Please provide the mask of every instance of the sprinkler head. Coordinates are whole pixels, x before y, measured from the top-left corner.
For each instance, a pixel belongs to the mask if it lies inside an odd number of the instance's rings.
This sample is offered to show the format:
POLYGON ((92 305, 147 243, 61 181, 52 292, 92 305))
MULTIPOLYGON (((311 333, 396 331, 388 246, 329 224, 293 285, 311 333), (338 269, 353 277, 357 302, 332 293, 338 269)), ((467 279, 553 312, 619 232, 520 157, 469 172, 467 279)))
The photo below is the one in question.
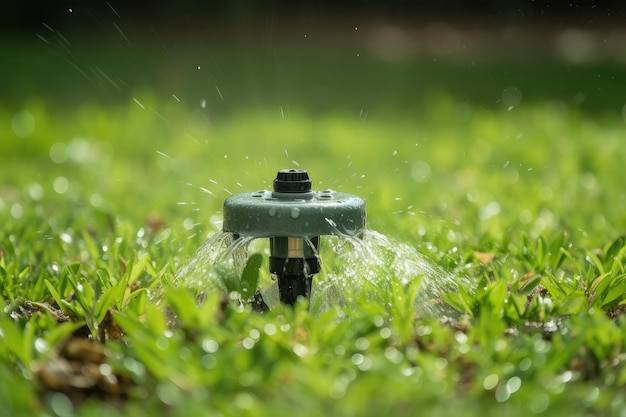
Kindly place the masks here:
POLYGON ((365 227, 366 217, 364 201, 356 196, 330 190, 316 191, 312 190, 312 183, 306 170, 298 169, 285 169, 278 172, 273 184, 273 191, 264 190, 237 194, 227 198, 224 203, 223 231, 232 233, 237 237, 270 238, 270 251, 269 270, 273 277, 277 279, 280 299, 283 303, 293 305, 299 297, 310 297, 313 275, 320 271, 321 263, 318 255, 321 235, 350 236, 360 236, 365 227))

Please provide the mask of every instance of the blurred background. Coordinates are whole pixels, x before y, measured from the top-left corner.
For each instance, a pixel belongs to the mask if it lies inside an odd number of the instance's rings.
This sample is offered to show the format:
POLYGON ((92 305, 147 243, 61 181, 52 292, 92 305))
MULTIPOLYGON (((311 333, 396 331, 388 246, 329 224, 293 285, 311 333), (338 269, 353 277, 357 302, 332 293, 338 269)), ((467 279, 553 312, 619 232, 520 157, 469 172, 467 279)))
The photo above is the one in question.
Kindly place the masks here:
POLYGON ((125 216, 138 222, 151 218, 187 229, 206 227, 208 218, 218 218, 223 199, 231 193, 270 186, 277 168, 308 167, 318 186, 339 189, 366 197, 372 227, 422 240, 440 240, 449 247, 468 239, 488 246, 486 235, 502 236, 514 229, 536 234, 564 228, 596 233, 599 241, 626 227, 620 211, 602 215, 603 207, 626 208, 626 195, 615 181, 615 169, 626 162, 619 149, 626 113, 626 14, 620 2, 494 1, 195 1, 30 1, 3 5, 0 39, 2 93, 0 105, 4 186, 0 198, 12 218, 32 200, 59 208, 56 199, 62 199, 78 217, 102 213, 110 224, 125 216))
MULTIPOLYGON (((6 84, 4 100, 18 100, 26 95, 63 95, 63 102, 128 97, 137 89, 146 88, 198 102, 219 99, 213 110, 219 112, 235 106, 300 102, 311 110, 333 107, 362 107, 365 100, 376 100, 375 105, 395 105, 398 109, 414 103, 415 96, 440 87, 473 102, 492 106, 509 83, 523 91, 524 98, 566 97, 586 102, 586 109, 593 112, 616 104, 610 92, 621 80, 598 78, 598 92, 578 92, 563 85, 555 60, 571 66, 590 66, 601 61, 622 64, 626 59, 626 31, 624 9, 619 2, 489 1, 316 1, 152 1, 123 2, 109 1, 51 2, 32 0, 4 5, 1 22, 6 74, 11 74, 11 82, 6 84), (490 84, 480 79, 483 68, 491 72, 494 60, 519 63, 519 67, 504 68, 490 84), (420 86, 412 81, 413 70, 422 70, 427 77, 420 86), (11 53, 11 47, 26 43, 32 46, 29 52, 22 50, 11 53), (210 84, 223 94, 208 94, 202 86, 210 84), (544 78, 552 76, 561 79, 558 84, 544 78), (284 59, 288 55, 299 55, 298 59, 284 59)), ((586 76, 597 76, 592 68, 586 76)))
POLYGON ((199 19, 243 17, 258 18, 264 16, 292 16, 296 15, 327 14, 351 16, 358 15, 373 15, 405 18, 413 16, 465 19, 478 18, 504 19, 522 21, 549 19, 562 22, 567 19, 573 23, 588 23, 592 21, 623 18, 623 3, 616 0, 604 0, 592 2, 575 1, 567 2, 555 1, 491 0, 443 0, 439 1, 401 0, 384 1, 348 0, 338 2, 330 0, 302 1, 215 0, 211 1, 191 0, 176 1, 170 0, 123 2, 115 1, 61 1, 53 3, 42 0, 31 0, 5 5, 2 23, 12 29, 22 30, 37 27, 41 22, 47 20, 62 21, 66 27, 94 28, 89 22, 72 20, 64 12, 70 9, 87 10, 94 18, 106 19, 106 15, 114 8, 126 17, 135 20, 146 20, 158 18, 179 20, 182 14, 199 19))

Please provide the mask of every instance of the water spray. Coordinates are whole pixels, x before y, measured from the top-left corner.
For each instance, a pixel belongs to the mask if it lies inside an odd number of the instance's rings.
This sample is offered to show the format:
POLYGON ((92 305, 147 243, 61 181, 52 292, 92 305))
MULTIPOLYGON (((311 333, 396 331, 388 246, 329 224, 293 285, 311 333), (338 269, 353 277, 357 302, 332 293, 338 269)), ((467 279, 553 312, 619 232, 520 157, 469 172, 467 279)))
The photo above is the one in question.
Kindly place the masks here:
POLYGON ((227 198, 224 203, 223 231, 233 233, 236 239, 248 237, 259 238, 270 238, 270 248, 269 271, 278 283, 280 301, 286 304, 293 305, 299 297, 309 298, 311 291, 313 276, 321 270, 321 264, 319 256, 320 236, 331 235, 346 237, 360 236, 365 229, 366 219, 365 202, 356 196, 331 190, 314 191, 307 171, 300 169, 285 169, 278 172, 273 184, 273 191, 264 190, 233 195, 227 198))

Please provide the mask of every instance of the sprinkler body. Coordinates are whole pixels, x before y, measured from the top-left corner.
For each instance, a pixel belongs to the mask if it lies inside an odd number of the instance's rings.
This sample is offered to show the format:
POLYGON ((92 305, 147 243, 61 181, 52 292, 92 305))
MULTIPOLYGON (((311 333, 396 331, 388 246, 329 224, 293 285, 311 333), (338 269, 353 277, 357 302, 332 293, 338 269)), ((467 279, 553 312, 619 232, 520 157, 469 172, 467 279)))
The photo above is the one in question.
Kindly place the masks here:
POLYGON ((270 253, 269 268, 271 275, 277 279, 280 299, 284 304, 294 304, 298 297, 310 297, 313 275, 320 271, 321 265, 319 255, 320 235, 351 236, 359 236, 365 228, 366 217, 364 201, 356 196, 331 190, 313 191, 307 171, 299 169, 279 170, 273 185, 273 191, 264 190, 233 195, 225 199, 223 230, 232 233, 237 237, 270 238, 270 253))

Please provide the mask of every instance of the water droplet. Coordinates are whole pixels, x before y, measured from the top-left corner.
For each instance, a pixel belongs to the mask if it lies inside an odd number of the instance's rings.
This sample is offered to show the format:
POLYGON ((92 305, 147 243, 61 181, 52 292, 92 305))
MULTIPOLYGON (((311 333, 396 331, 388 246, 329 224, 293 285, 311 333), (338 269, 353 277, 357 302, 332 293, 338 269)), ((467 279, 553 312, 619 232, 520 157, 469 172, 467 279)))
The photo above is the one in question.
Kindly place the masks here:
POLYGON ((68 244, 71 244, 73 239, 72 240, 72 236, 67 233, 63 233, 60 235, 60 239, 64 242, 68 244))
POLYGON ((42 199, 44 193, 43 188, 40 184, 35 182, 30 184, 27 190, 27 192, 30 198, 35 201, 38 201, 42 199))
POLYGON ((172 382, 167 381, 159 384, 156 389, 156 394, 159 399, 165 404, 170 406, 178 404, 182 399, 182 394, 179 387, 178 387, 172 382))
POLYGON ((271 207, 268 212, 269 216, 273 217, 276 216, 277 212, 277 209, 275 207, 271 207))
POLYGON ((169 346, 169 342, 166 337, 160 336, 156 338, 155 344, 158 349, 165 351, 169 346))
POLYGON ((427 162, 419 160, 412 164, 411 169, 411 176, 415 181, 423 183, 428 181, 431 175, 431 167, 427 162))
POLYGON ((18 203, 14 203, 11 207, 11 215, 14 219, 18 219, 22 218, 24 211, 22 205, 18 203))
POLYGON ((384 354, 385 358, 391 362, 397 364, 401 362, 402 360, 402 355, 398 350, 398 349, 393 346, 390 346, 385 349, 384 354))
POLYGON ((356 344, 357 349, 362 350, 362 351, 365 350, 369 349, 370 343, 368 339, 364 337, 361 337, 357 339, 355 344, 356 344))
POLYGON ((49 345, 44 339, 38 338, 35 341, 34 346, 37 352, 42 353, 46 353, 49 349, 49 345))
POLYGON ((352 354, 351 360, 353 364, 358 366, 358 365, 362 364, 364 360, 364 356, 362 354, 358 353, 357 353, 353 355, 352 354))
POLYGON ((300 216, 300 209, 296 207, 295 207, 291 209, 290 214, 293 219, 298 219, 300 216))
POLYGON ((145 110, 145 107, 137 98, 133 98, 133 101, 143 110, 145 110))
POLYGON ((140 362, 132 358, 128 357, 123 360, 123 367, 133 375, 142 376, 142 377, 146 374, 146 369, 144 365, 140 362))
POLYGON ((201 358, 201 362, 202 366, 206 369, 214 369, 217 364, 217 360, 214 355, 210 354, 206 354, 201 358))
POLYGON ((521 371, 527 371, 532 365, 532 360, 529 358, 525 358, 520 361, 518 366, 521 371))
POLYGON ((298 356, 301 357, 303 357, 307 355, 308 353, 308 348, 305 346, 301 344, 296 344, 293 348, 294 353, 298 356))
POLYGON ((325 219, 325 220, 331 227, 336 228, 337 226, 337 225, 332 219, 326 218, 325 219))
POLYGON ((348 381, 344 378, 338 377, 329 388, 329 395, 332 399, 337 400, 342 399, 345 395, 347 389, 348 381))
POLYGON ((234 400, 234 404, 241 410, 255 410, 255 400, 253 396, 247 393, 241 393, 237 394, 234 400))
POLYGON ((68 157, 68 148, 66 144, 58 142, 52 145, 49 152, 51 160, 55 163, 60 164, 66 161, 68 157))
POLYGON ((421 325, 417 327, 416 332, 418 335, 419 336, 423 336, 430 335, 432 332, 432 327, 427 325, 421 325))
POLYGON ((510 392, 508 390, 506 386, 501 386, 496 389, 495 397, 497 402, 504 402, 508 400, 510 396, 510 392))
POLYGON ((184 225, 185 230, 191 230, 195 225, 195 223, 193 219, 191 218, 185 218, 183 222, 183 227, 184 225))
POLYGON ((255 340, 249 337, 245 337, 247 338, 244 338, 242 343, 244 348, 249 350, 253 348, 256 342, 255 341, 255 340))
POLYGON ((59 416, 68 416, 73 415, 73 403, 65 394, 61 393, 53 393, 50 398, 50 406, 55 414, 59 416))
POLYGON ((464 333, 460 331, 456 331, 454 337, 455 335, 455 340, 460 344, 464 344, 468 342, 468 336, 464 333))
POLYGON ((274 324, 270 323, 269 323, 264 326, 264 332, 269 336, 276 334, 277 330, 276 326, 274 324))
POLYGON ((590 407, 596 403, 599 397, 600 392, 598 387, 593 387, 585 397, 583 400, 583 404, 584 404, 589 407, 590 407))
POLYGON ((214 353, 218 351, 219 347, 218 343, 214 340, 209 338, 202 341, 202 345, 201 345, 203 350, 208 353, 214 353))
POLYGON ((411 367, 407 367, 402 369, 402 375, 407 377, 411 376, 415 374, 415 369, 417 368, 411 367))
POLYGON ((511 86, 504 89, 501 95, 502 103, 506 106, 509 111, 520 104, 522 100, 522 94, 520 90, 515 86, 511 86))
POLYGON ((491 390, 495 388, 497 386, 499 378, 496 374, 489 374, 483 381, 483 388, 486 390, 491 390))
POLYGON ((522 381, 521 380, 518 376, 514 376, 508 380, 506 386, 507 389, 510 394, 512 394, 516 392, 520 389, 522 381))
POLYGON ((497 201, 492 201, 479 209, 479 213, 478 214, 480 219, 483 220, 487 220, 498 215, 500 213, 501 209, 500 205, 497 201))
POLYGON ((30 112, 26 111, 23 111, 16 113, 12 120, 12 128, 15 135, 19 137, 24 138, 31 136, 35 130, 36 124, 35 118, 30 112))
POLYGON ((113 370, 111 366, 105 363, 102 364, 97 367, 103 377, 111 377, 113 374, 113 370))

